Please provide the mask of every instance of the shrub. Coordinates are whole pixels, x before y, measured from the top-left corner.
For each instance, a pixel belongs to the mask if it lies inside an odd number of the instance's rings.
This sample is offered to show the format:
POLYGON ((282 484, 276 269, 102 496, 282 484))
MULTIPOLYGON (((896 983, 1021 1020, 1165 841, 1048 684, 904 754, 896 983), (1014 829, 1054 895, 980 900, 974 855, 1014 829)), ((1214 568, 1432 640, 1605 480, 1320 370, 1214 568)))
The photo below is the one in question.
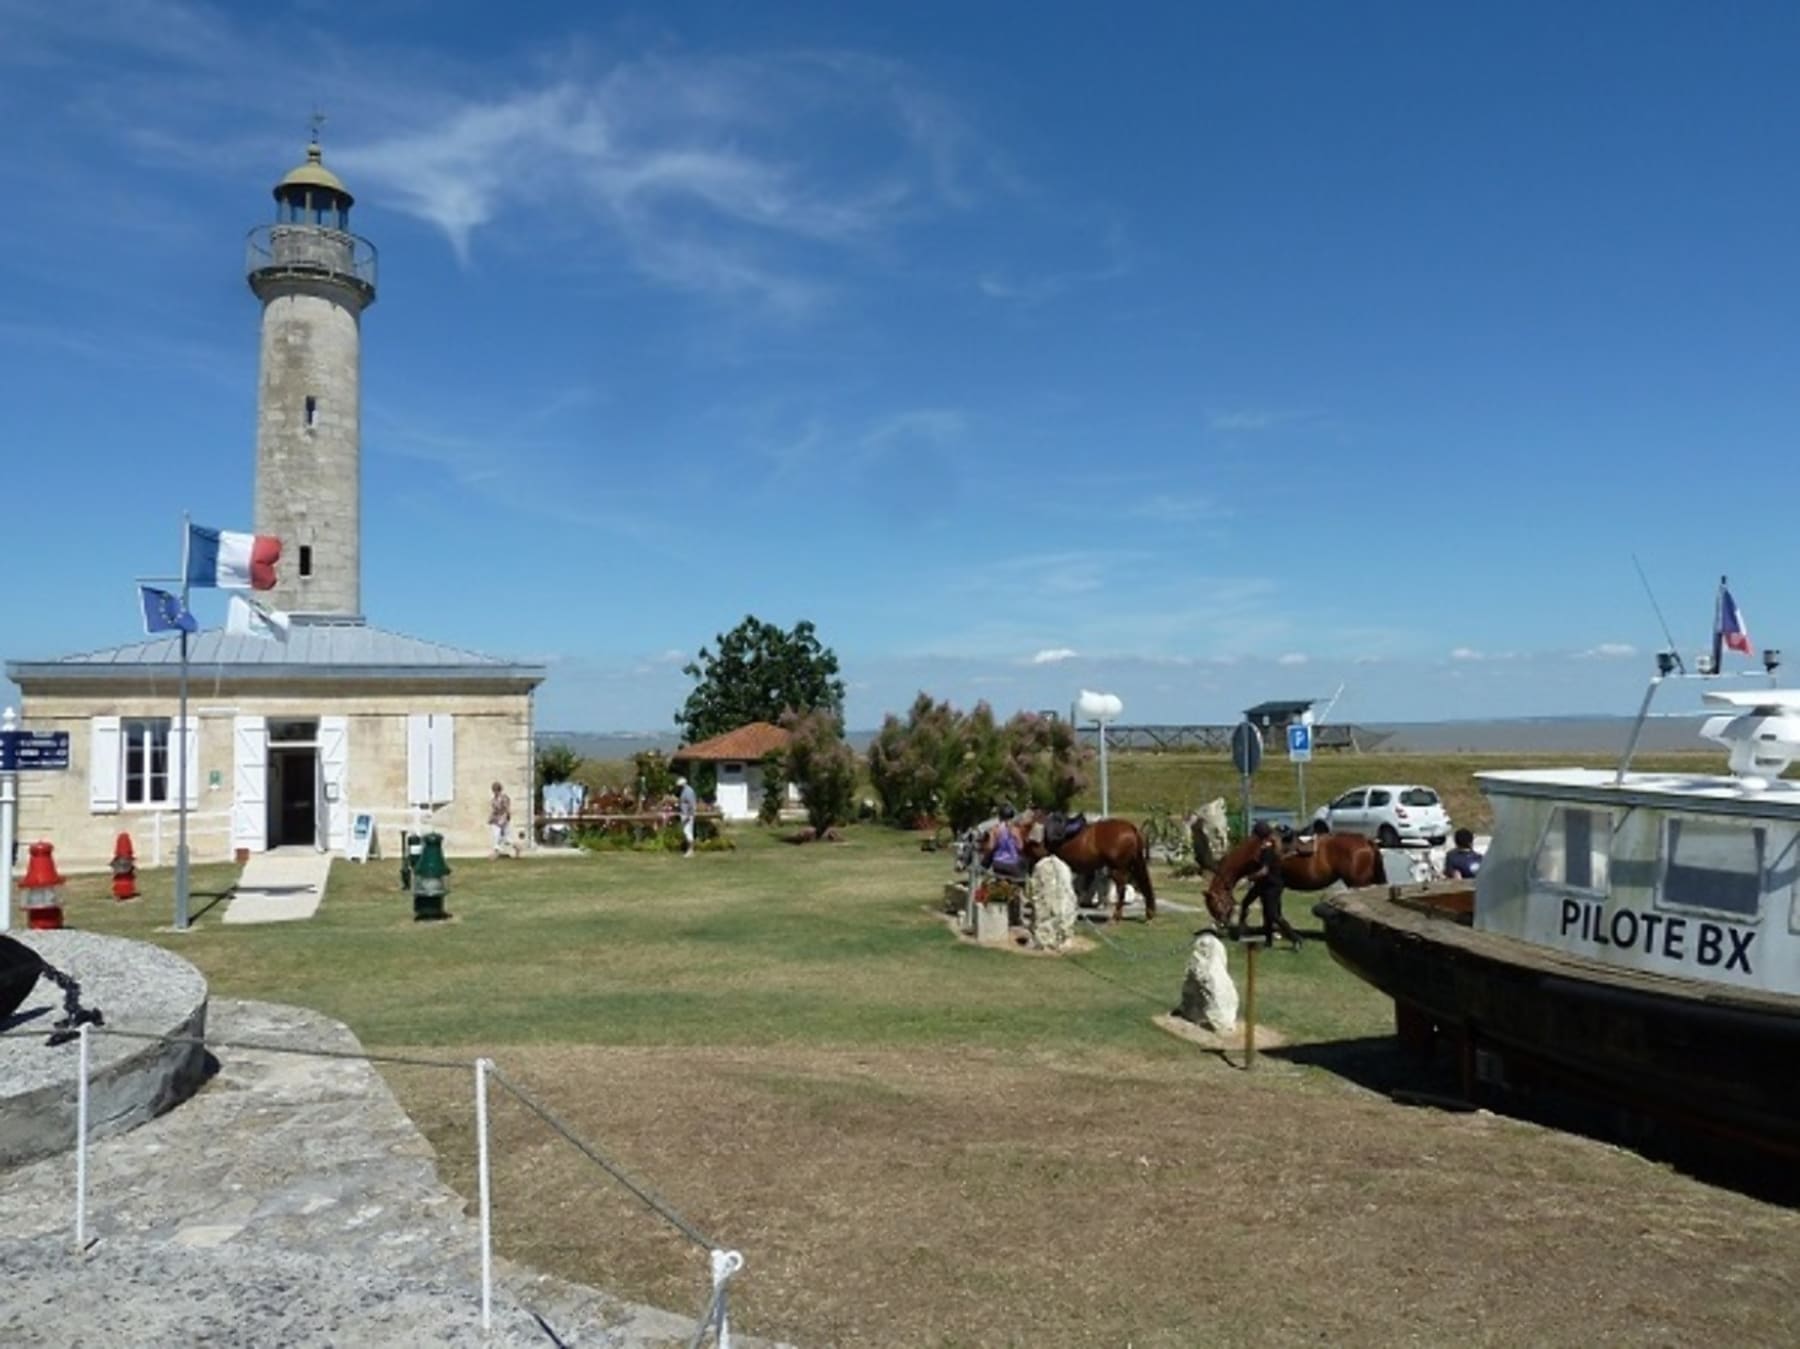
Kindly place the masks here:
POLYGON ((760 823, 771 826, 779 823, 781 811, 784 805, 787 785, 785 767, 785 755, 780 751, 772 751, 763 757, 760 764, 763 784, 763 795, 760 803, 758 817, 760 823))
POLYGON ((647 750, 634 755, 632 760, 636 770, 637 778, 636 786, 640 799, 657 800, 672 795, 674 788, 674 775, 661 751, 647 750))
POLYGON ((921 819, 938 814, 952 770, 961 757, 960 716, 947 702, 935 702, 922 691, 916 698, 904 723, 889 713, 868 751, 870 777, 886 820, 903 827, 915 827, 921 819))
POLYGON ((921 692, 903 722, 890 714, 869 749, 869 771, 886 819, 902 827, 922 827, 941 818, 960 832, 988 817, 1000 802, 1066 811, 1086 785, 1086 772, 1091 753, 1078 743, 1073 726, 1055 719, 1022 712, 1000 726, 986 702, 965 715, 921 692))
POLYGON ((785 715, 781 723, 792 735, 786 752, 785 777, 800 786, 810 824, 821 834, 829 827, 849 822, 855 805, 856 757, 843 739, 841 726, 836 716, 827 710, 785 715))

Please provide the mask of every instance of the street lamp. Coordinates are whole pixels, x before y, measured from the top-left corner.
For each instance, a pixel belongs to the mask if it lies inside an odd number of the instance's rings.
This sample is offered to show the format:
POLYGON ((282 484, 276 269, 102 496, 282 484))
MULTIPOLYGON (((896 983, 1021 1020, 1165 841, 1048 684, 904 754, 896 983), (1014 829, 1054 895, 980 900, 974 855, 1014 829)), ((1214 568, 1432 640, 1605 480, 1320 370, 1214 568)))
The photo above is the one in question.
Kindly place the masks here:
POLYGON ((1122 702, 1117 696, 1083 689, 1079 695, 1076 706, 1077 716, 1097 723, 1099 732, 1101 787, 1102 800, 1101 809, 1103 817, 1109 814, 1109 792, 1107 746, 1107 725, 1122 715, 1122 702))

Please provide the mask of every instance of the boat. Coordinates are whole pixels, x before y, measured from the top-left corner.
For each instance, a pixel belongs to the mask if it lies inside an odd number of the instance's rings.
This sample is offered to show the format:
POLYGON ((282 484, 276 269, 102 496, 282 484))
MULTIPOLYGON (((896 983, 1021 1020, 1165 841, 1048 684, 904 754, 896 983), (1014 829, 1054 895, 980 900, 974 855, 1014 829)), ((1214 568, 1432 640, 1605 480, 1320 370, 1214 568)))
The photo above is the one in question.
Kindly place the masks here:
POLYGON ((1476 774, 1495 816, 1492 841, 1474 882, 1369 887, 1328 897, 1315 908, 1334 959, 1393 999, 1401 1043, 1426 1053, 1447 1042, 1457 1051, 1465 1095, 1475 1099, 1546 1087, 1623 1108, 1626 1114, 1748 1144, 1759 1151, 1800 1158, 1800 784, 1781 775, 1800 754, 1800 690, 1773 687, 1779 652, 1763 653, 1768 689, 1706 689, 1702 736, 1729 751, 1725 773, 1631 772, 1632 756, 1659 685, 1672 678, 1720 678, 1707 669, 1690 676, 1664 651, 1617 769, 1567 768, 1476 774))

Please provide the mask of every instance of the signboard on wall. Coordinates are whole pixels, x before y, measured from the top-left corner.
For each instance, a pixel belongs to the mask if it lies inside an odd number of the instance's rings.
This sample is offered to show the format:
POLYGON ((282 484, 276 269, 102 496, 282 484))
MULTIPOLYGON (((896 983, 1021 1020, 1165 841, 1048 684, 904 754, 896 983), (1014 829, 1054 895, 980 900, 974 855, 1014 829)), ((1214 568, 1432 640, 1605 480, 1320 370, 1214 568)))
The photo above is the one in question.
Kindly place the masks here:
POLYGON ((376 845, 373 815, 369 813, 355 813, 353 818, 347 855, 351 861, 366 862, 372 856, 380 856, 376 845))

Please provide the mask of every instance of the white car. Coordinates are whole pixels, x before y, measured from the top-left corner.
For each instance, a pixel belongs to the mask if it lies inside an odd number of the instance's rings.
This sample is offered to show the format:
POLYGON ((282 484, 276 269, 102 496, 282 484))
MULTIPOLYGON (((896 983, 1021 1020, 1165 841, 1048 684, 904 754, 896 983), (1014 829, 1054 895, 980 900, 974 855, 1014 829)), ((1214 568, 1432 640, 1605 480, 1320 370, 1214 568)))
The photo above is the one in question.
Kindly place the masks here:
POLYGON ((1367 784, 1344 793, 1314 813, 1313 824, 1325 824, 1332 832, 1355 833, 1375 838, 1385 846, 1396 846, 1413 841, 1437 846, 1451 834, 1451 822, 1436 791, 1418 784, 1367 784))

